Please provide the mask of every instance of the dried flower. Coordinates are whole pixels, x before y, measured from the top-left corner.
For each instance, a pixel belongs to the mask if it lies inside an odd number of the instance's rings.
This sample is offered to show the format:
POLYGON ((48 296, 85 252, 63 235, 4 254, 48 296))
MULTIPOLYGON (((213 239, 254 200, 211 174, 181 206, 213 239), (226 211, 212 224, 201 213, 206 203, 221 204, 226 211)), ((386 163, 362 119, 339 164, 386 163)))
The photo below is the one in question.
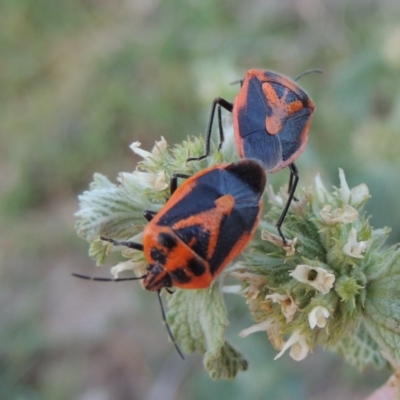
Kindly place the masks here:
POLYGON ((295 247, 297 243, 297 238, 291 239, 293 240, 287 239, 286 238, 286 243, 284 243, 281 237, 270 232, 266 230, 262 230, 261 234, 261 238, 270 242, 278 246, 283 248, 286 252, 286 256, 294 255, 295 251, 295 247))
POLYGON ((290 296, 277 293, 273 293, 273 294, 268 295, 264 298, 267 300, 270 299, 272 302, 280 304, 287 323, 289 323, 292 321, 295 314, 298 308, 297 304, 294 301, 290 296))

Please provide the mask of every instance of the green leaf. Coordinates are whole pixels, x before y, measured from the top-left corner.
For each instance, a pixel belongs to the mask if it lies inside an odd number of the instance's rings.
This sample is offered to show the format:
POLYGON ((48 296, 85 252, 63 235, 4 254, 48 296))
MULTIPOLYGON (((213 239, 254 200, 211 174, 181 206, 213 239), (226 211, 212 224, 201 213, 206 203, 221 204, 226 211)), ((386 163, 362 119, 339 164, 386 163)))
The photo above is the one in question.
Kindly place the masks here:
POLYGON ((109 237, 115 239, 128 239, 142 231, 144 222, 143 211, 146 207, 146 201, 137 193, 135 197, 133 189, 130 186, 116 185, 109 181, 107 177, 96 173, 88 191, 79 196, 80 206, 80 210, 75 214, 78 219, 75 225, 77 235, 92 243, 89 252, 90 257, 96 260, 97 264, 102 264, 108 253, 108 247, 99 241, 100 236, 109 237))
POLYGON ((210 376, 213 380, 227 379, 231 380, 235 378, 237 372, 242 371, 246 371, 248 367, 248 362, 243 358, 241 354, 234 349, 229 343, 230 342, 225 341, 223 346, 221 347, 219 351, 212 355, 209 351, 204 357, 204 361, 205 369, 209 372, 210 376))
POLYGON ((363 324, 360 324, 355 333, 346 336, 333 345, 329 345, 329 349, 336 352, 341 355, 351 364, 360 370, 362 370, 366 367, 371 364, 376 368, 380 369, 387 365, 387 361, 381 356, 381 349, 376 341, 371 336, 363 324))
POLYGON ((184 352, 190 354, 196 351, 204 355, 204 364, 212 379, 232 379, 236 376, 237 372, 242 371, 247 369, 247 363, 237 351, 233 349, 231 345, 225 341, 224 335, 228 323, 227 314, 219 288, 217 283, 210 288, 199 290, 177 290, 171 297, 169 301, 169 310, 167 314, 167 319, 176 340, 181 343, 184 352))
MULTIPOLYGON (((400 271, 392 271, 388 270, 392 273, 382 276, 371 282, 368 289, 364 312, 365 318, 365 324, 376 341, 384 348, 388 351, 391 356, 400 362, 400 271)), ((400 267, 397 262, 397 269, 400 267)))

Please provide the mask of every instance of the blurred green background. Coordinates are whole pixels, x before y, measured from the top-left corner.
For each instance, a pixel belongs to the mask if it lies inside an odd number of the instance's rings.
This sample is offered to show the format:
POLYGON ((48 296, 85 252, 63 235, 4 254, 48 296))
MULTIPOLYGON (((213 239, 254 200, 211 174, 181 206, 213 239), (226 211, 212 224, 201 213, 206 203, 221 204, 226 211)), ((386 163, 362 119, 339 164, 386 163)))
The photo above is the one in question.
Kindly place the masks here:
MULTIPOLYGON (((233 101, 239 86, 229 84, 243 77, 248 68, 267 68, 293 77, 309 68, 322 68, 325 73, 305 76, 300 83, 317 105, 307 149, 297 162, 302 185, 311 184, 318 170, 327 184, 338 184, 338 167, 344 168, 350 187, 365 181, 372 195, 367 210, 375 227, 392 226, 391 243, 400 242, 399 184, 400 68, 400 1, 357 0, 349 1, 297 0, 196 1, 128 0, 103 1, 83 0, 1 0, 0 10, 0 223, 1 266, 0 295, 0 399, 71 399, 92 400, 125 399, 260 399, 361 399, 387 378, 386 372, 367 371, 364 375, 320 348, 299 364, 287 356, 273 362, 274 352, 263 333, 239 340, 237 333, 251 324, 242 300, 229 298, 230 321, 228 336, 250 361, 250 368, 233 382, 212 382, 203 370, 200 356, 191 356, 182 362, 167 339, 156 297, 131 283, 112 285, 74 280, 70 272, 107 275, 109 270, 96 271, 87 256, 87 244, 75 235, 73 214, 78 208, 77 195, 87 188, 95 170, 114 178, 119 170, 133 171, 137 160, 127 145, 138 139, 147 150, 163 135, 171 145, 189 136, 204 133, 212 99, 218 95, 233 101)), ((276 188, 287 181, 288 171, 270 175, 270 181, 276 188)))

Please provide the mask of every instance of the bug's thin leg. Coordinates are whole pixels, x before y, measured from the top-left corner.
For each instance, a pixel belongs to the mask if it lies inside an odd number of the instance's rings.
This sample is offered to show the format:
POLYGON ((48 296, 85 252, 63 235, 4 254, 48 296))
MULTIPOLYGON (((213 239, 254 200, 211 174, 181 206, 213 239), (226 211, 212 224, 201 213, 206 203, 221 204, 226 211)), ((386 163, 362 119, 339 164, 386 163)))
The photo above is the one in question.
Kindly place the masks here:
POLYGON ((116 278, 115 279, 111 278, 97 277, 93 277, 85 275, 78 274, 76 273, 72 273, 72 276, 82 279, 89 280, 104 282, 118 282, 125 281, 140 280, 145 278, 147 276, 146 275, 139 277, 116 278))
MULTIPOLYGON (((290 175, 288 188, 288 192, 290 195, 290 191, 291 192, 294 179, 295 176, 292 170, 292 168, 290 168, 290 175)), ((293 200, 296 201, 298 201, 298 199, 294 196, 293 195, 293 200)))
POLYGON ((171 178, 170 181, 170 189, 171 195, 175 192, 177 188, 178 180, 180 178, 186 179, 190 177, 191 175, 179 173, 174 173, 171 178))
POLYGON ((290 185, 290 189, 287 202, 281 215, 279 219, 276 224, 276 225, 278 232, 282 239, 284 244, 286 244, 286 240, 282 232, 281 228, 291 203, 293 200, 295 191, 299 180, 298 171, 298 170, 294 163, 293 163, 289 165, 289 167, 291 171, 291 176, 293 175, 292 181, 292 185, 290 185))
MULTIPOLYGON (((205 153, 198 157, 190 157, 185 161, 201 160, 205 158, 210 155, 211 141, 212 127, 215 113, 217 105, 225 109, 231 113, 233 109, 233 104, 222 98, 218 97, 213 100, 210 113, 206 137, 206 142, 205 153)), ((220 130, 220 139, 223 143, 223 137, 221 139, 221 134, 223 135, 223 131, 220 130)))
POLYGON ((129 241, 118 241, 110 238, 106 238, 102 236, 101 235, 101 240, 107 241, 115 245, 116 246, 125 246, 134 249, 138 250, 143 251, 143 244, 138 243, 129 241))
POLYGON ((224 132, 222 124, 222 115, 221 106, 218 106, 218 125, 220 141, 218 148, 218 151, 220 151, 224 141, 224 132))
POLYGON ((157 293, 160 306, 161 309, 162 319, 166 327, 168 334, 176 349, 178 353, 183 360, 185 359, 183 354, 176 342, 174 337, 168 324, 166 319, 166 315, 164 309, 161 297, 160 290, 157 290, 157 293))

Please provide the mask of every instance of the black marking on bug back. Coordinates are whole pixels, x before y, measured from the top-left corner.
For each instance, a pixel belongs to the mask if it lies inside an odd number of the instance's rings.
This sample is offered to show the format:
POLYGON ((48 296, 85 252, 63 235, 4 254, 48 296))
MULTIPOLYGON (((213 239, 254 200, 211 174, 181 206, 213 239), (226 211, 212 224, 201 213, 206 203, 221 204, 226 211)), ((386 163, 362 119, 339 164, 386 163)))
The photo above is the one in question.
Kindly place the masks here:
POLYGON ((161 250, 155 247, 152 247, 150 251, 150 256, 152 260, 160 265, 165 265, 166 263, 167 258, 165 253, 161 250))
POLYGON ((259 203, 265 187, 266 181, 266 175, 261 165, 257 162, 253 160, 242 160, 227 167, 223 176, 224 184, 220 183, 227 195, 230 194, 235 198, 235 204, 231 213, 223 218, 221 222, 216 249, 210 261, 209 259, 211 273, 214 274, 219 268, 233 248, 244 234, 248 234, 253 228, 257 220, 260 208, 259 203))
POLYGON ((177 241, 175 237, 167 233, 164 232, 159 234, 157 239, 160 245, 161 245, 169 250, 171 250, 175 247, 177 246, 177 241))
POLYGON ((215 206, 215 200, 222 196, 223 194, 220 189, 220 169, 214 169, 196 179, 196 184, 191 191, 186 196, 182 198, 158 220, 157 224, 163 226, 172 226, 177 222, 197 214, 203 212, 213 209, 215 206))
POLYGON ((196 258, 193 258, 189 260, 187 264, 188 269, 196 276, 200 276, 204 274, 206 270, 206 267, 203 262, 196 258))
POLYGON ((249 233, 254 226, 259 212, 259 207, 247 207, 249 208, 239 210, 235 209, 228 216, 224 217, 222 221, 215 251, 209 261, 211 274, 214 275, 219 269, 233 248, 238 242, 243 235, 249 233))
POLYGON ((302 145, 301 136, 307 123, 310 118, 312 111, 310 108, 303 108, 297 113, 293 116, 287 119, 284 124, 278 136, 282 147, 282 157, 284 161, 291 157, 300 147, 302 145))
MULTIPOLYGON (((259 163, 253 160, 243 160, 235 163, 232 163, 226 167, 225 171, 229 174, 234 176, 240 181, 239 184, 241 186, 248 186, 252 191, 256 193, 259 199, 262 194, 264 190, 266 182, 266 175, 263 168, 261 167, 259 163)), ((233 195, 235 199, 239 197, 237 193, 232 193, 232 189, 227 189, 228 193, 223 193, 233 195)))
POLYGON ((170 272, 170 273, 172 280, 174 280, 180 283, 188 283, 191 279, 186 273, 184 270, 184 268, 179 267, 170 272))
POLYGON ((176 235, 186 244, 189 245, 193 252, 197 254, 201 259, 207 259, 208 248, 210 237, 208 232, 204 230, 202 226, 196 225, 193 225, 180 229, 175 230, 176 235))
POLYGON ((266 135, 265 122, 267 117, 272 115, 273 111, 268 104, 263 92, 260 82, 255 76, 249 79, 247 94, 247 101, 246 105, 238 109, 238 123, 240 136, 243 138, 261 129, 263 129, 266 135))

